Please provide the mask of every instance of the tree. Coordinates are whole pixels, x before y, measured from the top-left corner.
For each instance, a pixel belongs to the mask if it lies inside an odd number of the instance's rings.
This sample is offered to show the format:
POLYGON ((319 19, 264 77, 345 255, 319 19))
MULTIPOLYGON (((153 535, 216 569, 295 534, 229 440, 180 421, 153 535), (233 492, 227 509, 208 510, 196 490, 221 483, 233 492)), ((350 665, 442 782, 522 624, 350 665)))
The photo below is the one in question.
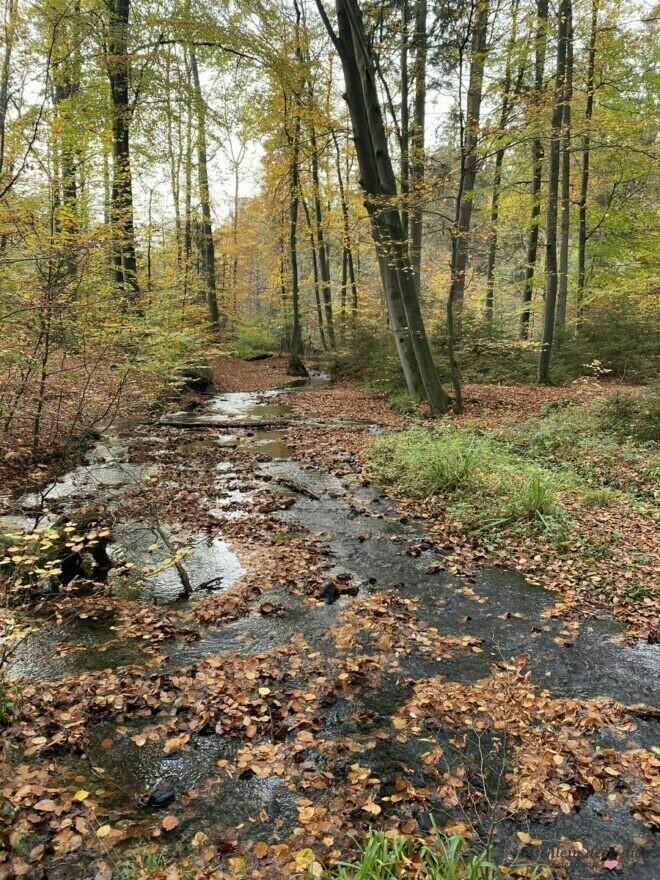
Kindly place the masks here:
POLYGON ((426 333, 400 213, 397 209, 397 188, 377 90, 373 58, 366 40, 361 11, 356 0, 336 0, 338 34, 332 27, 321 1, 317 0, 318 8, 339 55, 343 68, 346 92, 367 210, 376 247, 384 291, 400 360, 411 396, 416 397, 419 392, 419 379, 432 412, 443 412, 451 402, 439 383, 426 333))
POLYGON ((133 210, 132 178, 130 152, 130 125, 134 107, 129 98, 130 68, 130 56, 128 46, 128 33, 130 10, 130 0, 107 0, 108 17, 105 56, 106 69, 110 85, 112 113, 113 170, 110 203, 110 218, 114 240, 113 251, 114 278, 118 289, 125 291, 135 303, 140 293, 137 271, 133 210))
POLYGON ((590 167, 591 131, 594 103, 594 79, 598 24, 599 0, 592 0, 591 15, 591 23, 589 37, 586 83, 586 104, 584 116, 584 132, 582 136, 582 165, 580 178, 579 213, 578 226, 579 230, 578 249, 578 270, 576 300, 577 304, 577 330, 581 328, 583 317, 583 307, 586 273, 587 219, 590 167))
POLYGON ((196 54, 194 48, 189 52, 189 60, 192 78, 193 96, 197 120, 198 182, 202 217, 200 232, 200 250, 202 266, 202 274, 205 281, 209 320, 212 327, 218 330, 220 323, 217 295, 214 240, 212 224, 207 162, 206 119, 205 106, 200 81, 196 54))
POLYGON ((532 147, 532 167, 531 212, 525 266, 525 278, 522 296, 522 305, 520 317, 520 337, 526 340, 529 336, 532 302, 538 247, 541 206, 541 196, 543 157, 544 153, 542 138, 539 131, 543 96, 545 91, 544 76, 547 41, 548 15, 548 0, 537 0, 537 24, 535 42, 535 76, 532 109, 535 132, 532 147))
POLYGON ((558 11, 557 46, 557 57, 552 112, 548 182, 546 233, 546 285, 543 332, 539 358, 538 375, 539 382, 547 384, 550 380, 550 366, 555 323, 555 316, 558 282, 557 245, 557 232, 560 162, 560 150, 566 93, 566 69, 570 26, 571 0, 560 0, 558 11))

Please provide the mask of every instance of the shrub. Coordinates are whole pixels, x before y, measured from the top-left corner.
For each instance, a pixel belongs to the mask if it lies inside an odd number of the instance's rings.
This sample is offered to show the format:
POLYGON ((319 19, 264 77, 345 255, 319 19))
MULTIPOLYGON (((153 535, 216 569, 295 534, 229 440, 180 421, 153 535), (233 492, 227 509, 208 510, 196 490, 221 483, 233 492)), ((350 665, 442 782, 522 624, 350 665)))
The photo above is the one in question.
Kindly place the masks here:
POLYGON ((618 392, 606 398, 600 408, 600 423, 603 429, 621 438, 631 438, 640 442, 660 442, 660 386, 656 382, 647 393, 636 395, 618 392))
POLYGON ((261 316, 250 316, 239 321, 236 328, 237 339, 236 348, 237 357, 244 358, 261 353, 278 350, 280 341, 277 328, 273 322, 261 316))

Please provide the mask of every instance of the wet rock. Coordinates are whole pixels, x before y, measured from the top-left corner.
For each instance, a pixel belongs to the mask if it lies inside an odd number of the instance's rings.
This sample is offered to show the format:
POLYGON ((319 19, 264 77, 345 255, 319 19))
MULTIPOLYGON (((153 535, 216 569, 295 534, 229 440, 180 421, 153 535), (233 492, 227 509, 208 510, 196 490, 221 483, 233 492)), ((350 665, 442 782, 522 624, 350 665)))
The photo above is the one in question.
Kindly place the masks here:
POLYGON ((176 792, 172 784, 168 783, 156 787, 151 791, 147 799, 147 806, 156 809, 162 808, 173 802, 176 798, 176 792))
POLYGON ((423 811, 419 811, 416 817, 418 826, 422 832, 427 833, 431 831, 433 827, 433 823, 430 816, 427 812, 423 811))
POLYGON ((317 596, 328 604, 334 604, 339 598, 341 594, 336 584, 331 581, 327 581, 320 589, 317 596))

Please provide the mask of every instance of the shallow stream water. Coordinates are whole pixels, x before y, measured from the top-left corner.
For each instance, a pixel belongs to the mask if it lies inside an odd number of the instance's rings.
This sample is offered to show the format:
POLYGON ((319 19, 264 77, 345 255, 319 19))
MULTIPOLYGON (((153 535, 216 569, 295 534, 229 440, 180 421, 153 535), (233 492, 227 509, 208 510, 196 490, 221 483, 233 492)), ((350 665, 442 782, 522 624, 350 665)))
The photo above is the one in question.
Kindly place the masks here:
MULTIPOLYGON (((439 674, 451 681, 474 682, 487 676, 494 661, 526 653, 532 681, 563 697, 610 697, 627 704, 656 704, 660 669, 660 648, 651 645, 625 646, 620 625, 610 619, 582 621, 576 638, 564 639, 565 622, 543 615, 557 600, 557 594, 528 584, 517 574, 496 569, 485 570, 469 584, 442 572, 429 574, 429 566, 440 559, 432 549, 411 554, 408 549, 424 540, 423 526, 413 520, 402 522, 389 502, 375 489, 345 483, 320 469, 303 466, 270 423, 290 420, 293 408, 276 392, 219 395, 200 411, 174 414, 178 420, 209 427, 205 433, 190 431, 191 454, 202 454, 206 444, 224 444, 255 455, 255 486, 278 487, 277 479, 306 489, 280 517, 293 529, 303 528, 327 541, 336 571, 352 573, 364 594, 393 587, 418 603, 417 618, 442 634, 479 637, 483 651, 441 659, 414 650, 402 658, 399 670, 375 692, 367 686, 349 704, 339 699, 327 709, 323 736, 336 739, 384 725, 408 698, 414 681, 439 674), (207 431, 215 422, 251 424, 223 434, 207 431)), ((117 816, 133 816, 136 808, 124 795, 142 796, 159 784, 172 783, 180 796, 216 773, 217 761, 235 754, 236 744, 215 734, 194 739, 190 750, 164 756, 161 745, 138 748, 131 739, 143 722, 130 725, 97 724, 87 751, 91 762, 119 792, 114 804, 117 816)), ((282 589, 281 595, 269 593, 269 600, 283 606, 280 616, 251 615, 208 631, 192 645, 176 640, 167 646, 166 668, 182 667, 224 653, 257 654, 285 645, 302 634, 312 650, 331 655, 335 647, 330 635, 351 598, 343 597, 333 605, 310 604, 282 589)), ((31 680, 53 680, 85 671, 147 662, 136 640, 118 641, 107 621, 45 626, 17 652, 11 672, 31 680), (58 644, 77 645, 80 649, 58 654, 58 644)), ((624 848, 618 876, 642 880, 660 877, 660 853, 638 843, 648 836, 625 805, 613 805, 594 793, 580 807, 551 825, 528 823, 527 830, 544 841, 543 854, 562 836, 581 841, 593 853, 614 845, 624 848)), ((269 818, 252 825, 252 835, 269 839, 275 822, 282 840, 297 821, 295 799, 278 778, 231 779, 211 798, 198 798, 183 820, 180 847, 195 831, 217 823, 233 828, 261 813, 269 818)), ((34 512, 44 498, 51 512, 68 514, 99 498, 112 507, 123 492, 154 474, 152 470, 130 463, 127 443, 110 436, 96 446, 86 464, 70 472, 42 495, 22 498, 23 511, 34 512)), ((193 552, 182 560, 194 589, 203 583, 222 591, 238 580, 244 570, 229 542, 187 533, 180 523, 167 532, 168 541, 192 545, 193 552)), ((115 564, 153 565, 170 551, 151 523, 116 520, 108 553, 115 564)), ((419 743, 402 744, 391 738, 359 758, 385 781, 405 766, 423 777, 419 743)), ((150 605, 171 605, 180 600, 181 582, 172 566, 145 578, 128 596, 150 605)), ((647 748, 657 746, 657 721, 646 719, 626 738, 647 748)), ((237 515, 249 494, 238 487, 227 492, 217 513, 237 515)), ((571 877, 591 877, 590 868, 578 860, 571 877)), ((225 485, 234 477, 230 460, 220 468, 225 485)), ((90 768, 72 760, 75 772, 83 778, 90 768)), ((62 879, 71 866, 62 865, 62 879)))

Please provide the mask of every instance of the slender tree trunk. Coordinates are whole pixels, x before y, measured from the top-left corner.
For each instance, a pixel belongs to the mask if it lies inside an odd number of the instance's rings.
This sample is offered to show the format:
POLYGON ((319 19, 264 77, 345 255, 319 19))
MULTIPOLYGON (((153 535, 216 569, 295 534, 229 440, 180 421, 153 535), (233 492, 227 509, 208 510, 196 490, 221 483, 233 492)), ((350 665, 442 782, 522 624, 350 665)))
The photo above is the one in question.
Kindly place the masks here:
POLYGON ((594 78, 598 22, 599 0, 592 0, 591 19, 587 65, 586 86, 586 101, 584 125, 584 133, 582 139, 582 162, 579 203, 578 236, 578 270, 576 300, 577 313, 576 318, 576 325, 578 333, 582 326, 583 318, 586 271, 587 216, 590 167, 590 135, 594 101, 594 78))
POLYGON ((408 0, 401 0, 400 21, 400 37, 401 41, 400 54, 400 85, 401 97, 400 120, 401 140, 400 151, 401 222, 404 237, 407 241, 409 229, 409 206, 408 202, 410 185, 410 133, 409 87, 408 52, 408 27, 409 9, 408 0))
POLYGON ((289 251, 292 315, 292 329, 288 368, 288 372, 293 375, 307 375, 307 371, 302 361, 302 333, 300 309, 298 260, 297 253, 297 232, 299 197, 299 155, 300 133, 300 119, 298 113, 294 125, 294 131, 291 141, 290 174, 289 242, 289 251))
POLYGON ((239 189, 240 179, 238 162, 236 162, 234 169, 234 192, 233 205, 232 228, 233 259, 232 264, 232 313, 234 322, 236 322, 238 315, 238 293, 237 289, 238 285, 238 224, 239 202, 239 189))
POLYGON ((485 309, 486 323, 490 329, 493 324, 494 300, 494 281, 497 252, 500 196, 503 162, 506 149, 506 145, 504 141, 505 133, 514 99, 522 83, 522 69, 512 93, 512 57, 517 38, 517 28, 518 0, 514 0, 512 11, 511 36, 507 47, 498 135, 502 142, 496 152, 491 205, 490 224, 488 238, 488 255, 485 309))
POLYGON ((421 262, 423 227, 423 205, 424 195, 423 190, 425 170, 425 116, 426 94, 427 32, 427 0, 417 0, 415 7, 415 27, 414 38, 415 58, 413 71, 415 79, 414 112, 410 143, 410 168, 412 199, 410 210, 410 229, 409 236, 411 261, 416 285, 421 297, 421 262))
POLYGON ((0 72, 0 181, 4 172, 6 148, 6 123, 9 104, 9 82, 11 70, 11 58, 14 42, 14 38, 18 15, 18 0, 5 0, 3 31, 3 41, 2 66, 0 72))
MULTIPOLYGON (((310 128, 311 163, 312 175, 312 188, 316 234, 316 240, 323 301, 328 342, 331 348, 335 347, 336 342, 334 324, 330 270, 323 219, 319 175, 318 148, 315 126, 311 122, 310 128)), ((310 98, 314 99, 310 88, 310 98)))
MULTIPOLYGON (((290 190, 289 213, 289 252, 292 316, 292 327, 288 371, 292 375, 307 376, 308 372, 302 361, 303 346, 300 307, 299 278, 297 248, 297 232, 300 191, 300 175, 299 170, 301 130, 301 109, 299 95, 294 95, 291 102, 294 116, 292 134, 288 127, 288 113, 285 109, 284 127, 290 150, 289 163, 290 190)), ((296 17, 296 58, 299 74, 302 74, 303 58, 300 33, 301 13, 297 0, 293 0, 296 17)))
POLYGON ((110 170, 109 139, 109 132, 104 137, 101 145, 102 153, 103 198, 104 224, 107 227, 111 221, 111 193, 110 170))
MULTIPOLYGON (((539 228, 541 208, 541 196, 543 157, 543 144, 539 134, 534 137, 532 148, 532 168, 531 213, 526 257, 525 278, 522 296, 522 304, 520 320, 520 338, 525 339, 529 338, 534 281, 538 250, 539 228)), ((534 116, 534 124, 538 130, 540 123, 539 117, 541 113, 544 90, 544 74, 547 45, 548 15, 548 0, 537 0, 537 26, 535 40, 535 63, 534 116)))
POLYGON ((487 34, 489 15, 489 0, 477 0, 476 17, 472 35, 470 69, 464 135, 462 139, 461 160, 461 181, 459 185, 460 199, 457 199, 456 224, 454 233, 456 241, 452 271, 452 292, 454 321, 456 325, 456 332, 460 334, 460 324, 465 294, 466 276, 468 262, 474 190, 479 165, 478 146, 482 97, 483 76, 487 47, 487 34))
POLYGON ((183 258, 183 251, 180 196, 180 168, 181 162, 180 137, 178 143, 180 148, 175 151, 174 132, 174 111, 172 103, 171 74, 172 69, 170 53, 166 57, 166 75, 165 88, 166 112, 167 152, 168 156, 175 225, 175 240, 177 260, 177 268, 181 270, 183 258))
POLYGON ((133 213, 132 179, 130 155, 130 126, 132 111, 129 100, 130 59, 128 48, 128 30, 130 11, 130 0, 108 0, 109 18, 106 63, 110 86, 112 105, 113 169, 111 192, 111 222, 115 241, 113 257, 115 283, 119 289, 126 292, 134 302, 139 298, 140 291, 138 282, 133 213))
POLYGON ((573 40, 572 11, 569 5, 568 18, 565 83, 564 88, 561 146, 561 209, 557 307, 555 333, 555 347, 558 351, 562 344, 565 332, 568 295, 568 277, 570 222, 570 172, 571 150, 571 107, 573 83, 573 40))
MULTIPOLYGON (((291 346, 291 331, 289 317, 286 266, 284 231, 279 237, 279 269, 280 291, 283 321, 282 323, 281 352, 289 351, 291 346)), ((281 220, 281 229, 284 229, 285 218, 283 213, 281 220)))
POLYGON ((316 241, 310 211, 306 201, 301 193, 300 199, 305 215, 309 233, 310 243, 310 251, 313 273, 313 280, 316 310, 320 338, 323 350, 327 350, 328 347, 323 324, 323 314, 321 302, 319 274, 318 266, 316 241))
POLYGON ((140 290, 137 274, 137 260, 135 252, 135 234, 133 226, 133 187, 131 171, 130 128, 132 112, 129 99, 130 59, 128 51, 128 27, 130 12, 130 0, 109 0, 108 43, 106 60, 112 103, 112 184, 110 192, 110 219, 114 241, 113 254, 114 276, 117 287, 126 293, 135 302, 139 298, 140 290))
POLYGON ((186 94, 191 97, 187 100, 184 151, 184 224, 183 246, 184 268, 184 300, 187 299, 193 242, 192 191, 192 171, 193 163, 192 154, 193 148, 192 144, 193 140, 192 134, 193 116, 191 105, 193 92, 192 85, 189 59, 184 49, 184 57, 186 73, 186 94))
POLYGON ((336 169, 341 207, 343 232, 343 264, 346 268, 347 274, 347 281, 343 278, 343 285, 346 289, 350 284, 352 318, 354 323, 357 317, 358 297, 355 268, 352 249, 349 215, 341 164, 341 154, 337 137, 333 131, 336 156, 336 169))
POLYGON ((548 384, 554 332, 558 279, 557 250, 557 232, 560 162, 560 150, 565 92, 566 68, 570 12, 571 8, 570 0, 560 0, 558 16, 557 60, 553 101, 548 184, 546 234, 546 286, 543 331, 538 370, 539 382, 548 384))
POLYGON ((218 329, 220 325, 217 297, 214 241, 211 215, 210 196, 208 178, 206 132, 206 110, 202 93, 195 50, 190 50, 190 62, 194 94, 194 99, 197 121, 198 180, 201 211, 201 231, 200 250, 202 265, 202 272, 206 286, 209 320, 213 328, 218 329))

